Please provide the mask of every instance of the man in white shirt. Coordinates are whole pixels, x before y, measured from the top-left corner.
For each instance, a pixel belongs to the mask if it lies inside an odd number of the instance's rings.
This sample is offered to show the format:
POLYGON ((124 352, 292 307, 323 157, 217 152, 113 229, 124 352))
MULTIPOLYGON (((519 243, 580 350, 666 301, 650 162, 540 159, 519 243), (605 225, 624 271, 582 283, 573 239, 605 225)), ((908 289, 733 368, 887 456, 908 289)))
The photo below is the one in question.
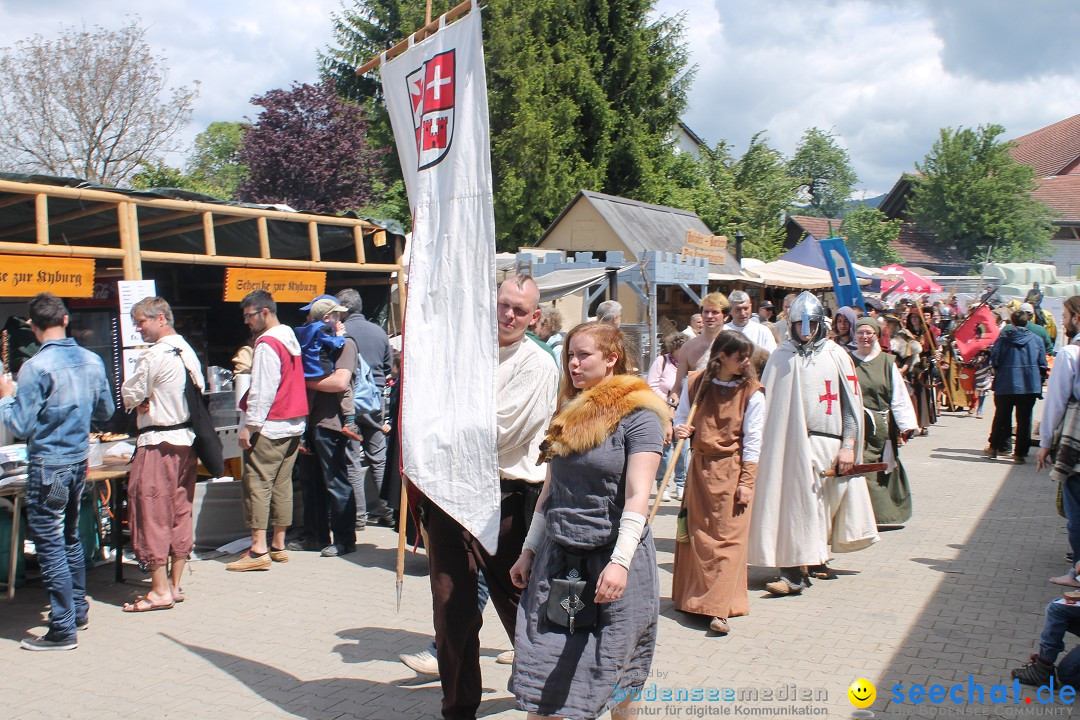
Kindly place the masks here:
POLYGON ((752 307, 749 295, 743 291, 737 289, 727 297, 730 303, 731 323, 725 328, 743 334, 756 346, 771 354, 776 349, 777 344, 772 332, 762 324, 751 322, 752 307))
POLYGON ((1072 341, 1058 351, 1044 395, 1043 415, 1040 430, 1040 448, 1037 455, 1037 470, 1050 466, 1052 478, 1060 481, 1069 542, 1073 553, 1074 569, 1070 574, 1050 579, 1057 584, 1080 587, 1076 572, 1080 567, 1080 474, 1073 472, 1068 458, 1075 458, 1077 442, 1080 438, 1080 430, 1072 420, 1076 415, 1067 412, 1070 401, 1075 398, 1080 399, 1080 302, 1080 296, 1072 296, 1064 301, 1062 330, 1072 341), (1054 445, 1054 434, 1060 427, 1061 433, 1055 455, 1058 465, 1049 459, 1054 445))
POLYGON ((185 391, 188 375, 202 392, 204 383, 201 365, 193 349, 174 329, 172 311, 167 301, 159 297, 150 297, 137 302, 131 309, 132 320, 144 341, 152 345, 140 357, 132 374, 122 385, 121 395, 126 408, 137 412, 137 425, 140 431, 132 464, 128 491, 129 513, 133 544, 138 560, 151 571, 151 587, 148 592, 122 607, 124 612, 141 612, 166 609, 183 600, 180 583, 193 542, 192 508, 197 462, 185 391), (172 558, 171 573, 166 573, 166 563, 172 558))
POLYGON ((237 572, 270 569, 271 561, 288 562, 284 536, 293 519, 293 470, 309 410, 300 347, 292 328, 279 322, 276 303, 268 292, 258 289, 241 300, 241 312, 245 323, 256 337, 252 362, 250 387, 240 404, 243 415, 238 442, 244 453, 242 496, 245 519, 251 533, 252 547, 242 557, 226 566, 226 570, 237 572), (267 528, 272 528, 273 539, 267 547, 267 528))
POLYGON ((688 326, 682 330, 682 334, 690 338, 696 337, 702 330, 704 325, 702 316, 699 312, 692 315, 688 326))

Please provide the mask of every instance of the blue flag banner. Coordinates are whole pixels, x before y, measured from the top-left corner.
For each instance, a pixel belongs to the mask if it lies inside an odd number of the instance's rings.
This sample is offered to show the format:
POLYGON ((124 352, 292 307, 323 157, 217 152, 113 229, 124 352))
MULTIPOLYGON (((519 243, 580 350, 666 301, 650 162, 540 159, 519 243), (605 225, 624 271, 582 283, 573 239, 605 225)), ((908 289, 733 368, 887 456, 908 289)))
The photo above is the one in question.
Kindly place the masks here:
POLYGON ((834 289, 838 305, 842 307, 853 305, 865 310, 865 304, 855 271, 842 238, 828 238, 819 241, 827 266, 833 281, 834 289))

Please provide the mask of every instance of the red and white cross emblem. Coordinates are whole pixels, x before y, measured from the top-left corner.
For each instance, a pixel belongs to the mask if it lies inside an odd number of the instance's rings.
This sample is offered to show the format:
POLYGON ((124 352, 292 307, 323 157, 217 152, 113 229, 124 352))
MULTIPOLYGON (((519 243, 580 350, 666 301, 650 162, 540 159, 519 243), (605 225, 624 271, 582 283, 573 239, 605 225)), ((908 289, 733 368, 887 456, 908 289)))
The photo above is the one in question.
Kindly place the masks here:
POLYGON ((838 394, 831 392, 831 380, 825 380, 825 392, 823 395, 819 395, 819 402, 827 402, 826 415, 832 415, 832 403, 838 400, 839 398, 838 394))

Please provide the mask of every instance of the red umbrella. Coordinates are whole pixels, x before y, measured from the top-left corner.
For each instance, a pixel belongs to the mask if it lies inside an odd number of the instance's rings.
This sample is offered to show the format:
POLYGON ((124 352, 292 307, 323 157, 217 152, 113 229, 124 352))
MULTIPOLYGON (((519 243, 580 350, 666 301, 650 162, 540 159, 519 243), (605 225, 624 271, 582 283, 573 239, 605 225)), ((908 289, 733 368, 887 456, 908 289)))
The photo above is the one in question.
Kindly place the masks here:
POLYGON ((881 290, 882 294, 897 292, 902 293, 931 293, 942 292, 943 288, 936 283, 918 274, 899 265, 894 265, 883 266, 882 270, 886 276, 895 275, 901 276, 899 281, 883 280, 881 290))

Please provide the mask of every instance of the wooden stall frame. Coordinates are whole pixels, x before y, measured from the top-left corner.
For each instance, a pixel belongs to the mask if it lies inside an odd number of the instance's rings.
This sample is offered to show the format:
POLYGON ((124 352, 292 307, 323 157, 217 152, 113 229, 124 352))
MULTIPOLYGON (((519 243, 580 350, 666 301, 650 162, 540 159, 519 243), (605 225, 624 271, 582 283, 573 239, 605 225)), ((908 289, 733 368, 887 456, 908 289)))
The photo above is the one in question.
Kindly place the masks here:
POLYGON ((385 235, 385 229, 360 219, 193 201, 131 196, 106 190, 74 188, 0 180, 0 193, 9 193, 15 197, 0 199, 0 208, 26 202, 34 202, 35 221, 0 231, 0 253, 47 256, 82 257, 121 260, 124 280, 139 280, 143 278, 142 262, 146 261, 176 264, 271 268, 289 270, 358 272, 363 273, 396 273, 399 292, 399 313, 403 313, 404 284, 400 241, 394 252, 395 263, 368 263, 363 242, 366 235, 385 235), (310 259, 273 258, 268 229, 269 220, 306 224, 310 259), (255 221, 259 252, 257 257, 218 255, 214 229, 218 226, 243 221, 255 221), (351 228, 356 261, 322 261, 318 234, 319 226, 351 228), (64 238, 65 244, 53 244, 50 231, 52 225, 111 211, 116 212, 116 224, 64 238), (142 249, 143 242, 201 230, 204 241, 204 252, 182 253, 142 249), (88 207, 50 217, 48 198, 63 198, 87 203, 88 207), (119 239, 116 247, 101 247, 77 244, 80 240, 114 235, 119 239), (191 222, 178 227, 140 234, 142 229, 190 216, 191 222), (172 211, 160 216, 139 218, 140 207, 172 211), (15 241, 6 238, 33 230, 34 242, 15 241))

